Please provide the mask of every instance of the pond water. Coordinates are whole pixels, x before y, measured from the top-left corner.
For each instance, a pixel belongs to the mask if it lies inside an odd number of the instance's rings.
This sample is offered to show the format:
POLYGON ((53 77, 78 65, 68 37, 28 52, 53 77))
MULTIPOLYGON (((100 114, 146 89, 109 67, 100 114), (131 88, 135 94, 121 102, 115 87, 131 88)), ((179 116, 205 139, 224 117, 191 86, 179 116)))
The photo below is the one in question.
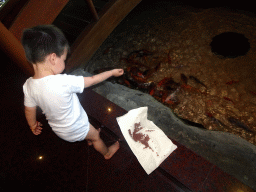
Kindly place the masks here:
MULTIPOLYGON (((149 69, 154 69, 158 64, 158 67, 156 71, 142 80, 135 77, 135 80, 149 83, 153 83, 158 91, 152 92, 152 87, 148 88, 148 93, 150 93, 158 100, 162 102, 173 110, 175 114, 181 118, 201 125, 206 129, 214 131, 220 131, 232 133, 241 137, 254 145, 256 144, 256 84, 255 67, 256 19, 249 15, 223 8, 197 9, 186 6, 175 5, 165 2, 160 2, 152 6, 144 7, 142 11, 140 5, 133 11, 127 17, 111 34, 95 54, 91 60, 85 67, 88 72, 93 73, 96 69, 100 69, 108 67, 121 67, 131 72, 131 67, 134 67, 142 71, 136 71, 137 75, 149 69), (223 57, 212 52, 210 45, 214 37, 225 32, 233 32, 242 34, 247 38, 250 45, 249 51, 244 55, 233 58, 223 57), (163 78, 170 78, 176 83, 180 85, 170 91, 166 86, 156 86, 163 78), (175 96, 174 103, 166 102, 166 96, 170 96, 175 90, 175 96), (139 55, 133 53, 140 50, 145 50, 151 53, 139 55), (129 62, 126 58, 130 58, 129 62)), ((125 85, 131 88, 131 85, 127 84, 125 85)))

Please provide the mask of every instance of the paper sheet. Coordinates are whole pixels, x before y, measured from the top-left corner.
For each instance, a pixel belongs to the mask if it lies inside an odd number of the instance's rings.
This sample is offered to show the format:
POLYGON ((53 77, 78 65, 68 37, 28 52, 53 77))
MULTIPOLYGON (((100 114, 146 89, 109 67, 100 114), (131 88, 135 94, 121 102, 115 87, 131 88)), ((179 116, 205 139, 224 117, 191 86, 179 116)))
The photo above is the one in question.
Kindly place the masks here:
POLYGON ((163 131, 159 128, 151 121, 147 120, 147 115, 148 107, 143 107, 131 110, 126 114, 122 116, 117 118, 117 121, 119 125, 123 135, 132 151, 148 175, 155 170, 177 147, 177 146, 173 144, 171 140, 165 135, 163 131))

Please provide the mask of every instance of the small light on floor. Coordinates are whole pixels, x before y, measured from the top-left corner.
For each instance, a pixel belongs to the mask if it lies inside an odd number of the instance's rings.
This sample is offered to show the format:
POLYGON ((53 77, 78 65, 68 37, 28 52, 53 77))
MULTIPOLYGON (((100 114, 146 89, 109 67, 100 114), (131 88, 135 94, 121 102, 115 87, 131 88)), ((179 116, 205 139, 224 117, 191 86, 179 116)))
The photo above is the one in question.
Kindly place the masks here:
POLYGON ((43 156, 39 156, 39 158, 37 159, 42 160, 43 158, 43 156))
POLYGON ((112 109, 110 107, 107 109, 109 113, 110 111, 111 113, 112 109))

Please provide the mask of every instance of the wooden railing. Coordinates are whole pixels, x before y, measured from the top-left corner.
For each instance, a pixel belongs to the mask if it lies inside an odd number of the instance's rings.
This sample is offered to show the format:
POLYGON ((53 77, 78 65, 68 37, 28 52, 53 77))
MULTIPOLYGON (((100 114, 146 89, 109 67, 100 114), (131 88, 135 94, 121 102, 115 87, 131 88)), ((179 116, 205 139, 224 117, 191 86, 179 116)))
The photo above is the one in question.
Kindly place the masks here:
MULTIPOLYGON (((72 45, 71 50, 72 55, 67 62, 66 69, 67 73, 74 68, 88 61, 108 36, 122 20, 141 0, 110 0, 100 11, 98 15, 91 0, 86 0, 95 21, 91 22, 84 30, 72 45)), ((28 0, 20 11, 17 16, 8 29, 3 23, 0 23, 0 48, 11 58, 29 75, 33 75, 33 70, 30 64, 24 61, 24 53, 20 41, 22 35, 22 31, 26 28, 42 24, 51 24, 68 2, 70 0, 39 0, 41 1, 28 0)), ((9 0, 13 3, 15 1, 9 0)), ((4 11, 4 7, 2 11, 4 11)))

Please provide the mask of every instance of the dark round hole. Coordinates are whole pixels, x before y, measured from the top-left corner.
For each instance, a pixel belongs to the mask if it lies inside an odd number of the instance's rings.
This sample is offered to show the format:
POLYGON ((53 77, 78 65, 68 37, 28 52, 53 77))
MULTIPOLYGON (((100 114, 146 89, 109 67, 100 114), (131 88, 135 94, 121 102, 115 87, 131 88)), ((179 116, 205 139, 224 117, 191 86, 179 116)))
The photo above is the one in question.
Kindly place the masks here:
POLYGON ((210 44, 212 52, 218 55, 220 55, 226 58, 226 57, 231 58, 236 58, 236 57, 244 55, 248 52, 250 48, 250 44, 248 40, 243 34, 232 32, 225 32, 218 35, 213 38, 211 44, 210 44))

